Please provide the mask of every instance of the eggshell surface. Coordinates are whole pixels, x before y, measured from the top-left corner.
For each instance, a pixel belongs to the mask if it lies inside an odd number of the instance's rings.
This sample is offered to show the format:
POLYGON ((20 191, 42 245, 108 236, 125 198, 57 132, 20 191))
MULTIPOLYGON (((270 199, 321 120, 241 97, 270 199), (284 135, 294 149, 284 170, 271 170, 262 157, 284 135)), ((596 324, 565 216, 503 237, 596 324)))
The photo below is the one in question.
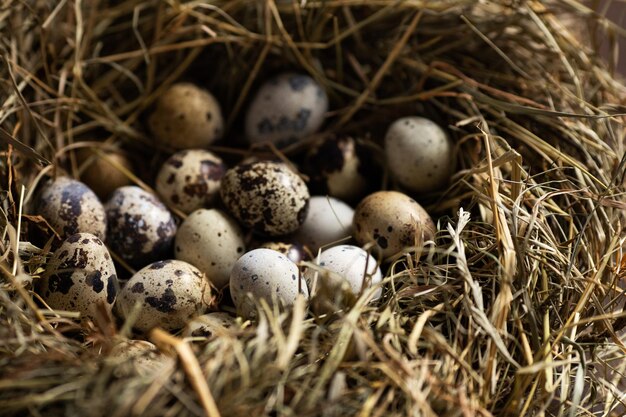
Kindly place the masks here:
POLYGON ((209 338, 215 336, 228 332, 228 329, 233 328, 237 326, 236 319, 227 313, 221 312, 214 312, 203 315, 197 317, 188 322, 183 332, 184 337, 205 337, 209 338))
POLYGON ((315 254, 320 247, 334 243, 351 235, 352 223, 354 214, 354 210, 347 204, 335 198, 324 196, 312 196, 309 201, 309 207, 307 215, 302 225, 293 236, 294 239, 305 245, 315 254))

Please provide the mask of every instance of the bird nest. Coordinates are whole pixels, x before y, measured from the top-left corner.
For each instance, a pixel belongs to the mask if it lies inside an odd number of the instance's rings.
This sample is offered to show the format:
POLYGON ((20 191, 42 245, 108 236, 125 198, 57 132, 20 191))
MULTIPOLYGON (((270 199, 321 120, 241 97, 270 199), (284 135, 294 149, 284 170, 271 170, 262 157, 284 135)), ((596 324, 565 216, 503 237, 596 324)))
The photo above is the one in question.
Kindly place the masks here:
MULTIPOLYGON (((8 1, 0 9, 1 50, 0 137, 4 143, 1 163, 2 250, 0 292, 0 409, 3 415, 160 416, 206 415, 213 416, 432 416, 623 415, 625 407, 624 282, 622 266, 625 87, 601 61, 591 35, 624 33, 575 1, 374 0, 230 1, 8 1), (158 165, 172 150, 154 144, 144 120, 158 96, 174 81, 192 81, 214 92, 225 114, 225 139, 209 148, 232 164, 249 155, 272 153, 281 158, 297 158, 319 139, 338 134, 359 137, 370 149, 379 150, 388 125, 402 115, 423 115, 446 127, 453 139, 457 169, 446 189, 416 197, 437 220, 437 235, 416 254, 403 256, 385 269, 382 298, 372 303, 365 293, 352 306, 321 317, 310 313, 302 301, 285 313, 260 302, 256 321, 241 320, 220 334, 190 338, 156 329, 143 337, 159 346, 159 370, 109 356, 117 342, 132 335, 132 326, 103 313, 97 321, 80 325, 74 313, 49 310, 34 291, 54 247, 54 234, 36 210, 33 197, 43 178, 63 172, 79 179, 78 151, 121 149, 137 163, 134 171, 116 167, 132 182, 150 191, 158 165), (332 108, 320 133, 282 150, 244 146, 242 115, 255 89, 270 75, 285 69, 308 73, 327 90, 332 108)), ((383 173, 375 187, 390 190, 396 185, 383 173)))

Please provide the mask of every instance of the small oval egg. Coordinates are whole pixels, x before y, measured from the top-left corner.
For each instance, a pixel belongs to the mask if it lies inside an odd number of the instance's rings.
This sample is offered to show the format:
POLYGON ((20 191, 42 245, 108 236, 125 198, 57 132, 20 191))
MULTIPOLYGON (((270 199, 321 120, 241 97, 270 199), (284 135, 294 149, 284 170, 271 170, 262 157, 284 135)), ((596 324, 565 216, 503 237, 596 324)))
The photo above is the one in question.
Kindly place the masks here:
POLYGON ((133 173, 132 163, 124 154, 118 151, 103 150, 101 154, 95 152, 91 149, 87 148, 78 152, 77 158, 79 161, 79 171, 81 180, 97 194, 100 199, 107 199, 115 189, 132 184, 132 180, 121 171, 118 167, 119 166, 133 173))
POLYGON ((136 186, 126 186, 116 190, 105 205, 108 224, 107 242, 112 250, 124 260, 137 267, 143 266, 153 261, 167 256, 171 248, 177 228, 172 215, 157 197, 136 186))
POLYGON ((308 298, 308 289, 304 280, 301 276, 298 267, 284 255, 269 249, 259 248, 246 253, 235 263, 230 276, 230 294, 239 314, 244 317, 253 317, 256 313, 256 308, 253 299, 264 299, 271 305, 278 303, 286 308, 293 305, 299 292, 308 298))
POLYGON ((421 117, 407 117, 396 120, 389 128, 386 134, 384 143, 386 160, 391 176, 401 185, 414 192, 428 192, 436 190, 446 185, 449 180, 453 170, 452 144, 446 133, 440 126, 428 119, 421 117))
POLYGON ((143 340, 134 340, 124 340, 116 344, 109 353, 108 357, 114 360, 118 365, 113 372, 116 377, 130 376, 136 373, 142 376, 147 377, 152 376, 162 371, 166 367, 173 366, 175 362, 173 358, 161 353, 154 344, 143 340))
POLYGON ((364 245, 375 242, 375 249, 379 251, 384 258, 394 255, 408 248, 421 246, 425 240, 433 239, 436 232, 436 227, 430 216, 422 206, 406 194, 394 191, 379 191, 368 196, 360 202, 356 208, 353 223, 355 238, 359 244, 364 245))
POLYGON ((265 242, 258 246, 261 248, 270 249, 278 252, 284 255, 293 262, 297 264, 300 262, 309 258, 309 256, 304 247, 300 243, 296 242, 265 242))
POLYGON ((165 202, 187 214, 195 210, 212 205, 219 192, 221 180, 226 170, 224 163, 220 158, 211 152, 199 149, 182 150, 168 158, 162 166, 156 178, 155 189, 165 202))
POLYGON ((233 328, 237 326, 236 318, 232 317, 228 313, 220 312, 215 312, 202 315, 197 317, 188 322, 183 331, 183 336, 188 337, 203 337, 210 338, 215 335, 224 334, 228 332, 228 329, 233 328))
POLYGON ((245 247, 243 235, 238 224, 225 213, 217 209, 200 209, 195 211, 186 218, 179 228, 175 240, 175 254, 176 258, 190 263, 207 275, 216 288, 221 289, 227 286, 229 282, 230 272, 237 259, 244 253, 245 247))
POLYGON ((258 232, 272 236, 284 235, 293 232, 298 229, 305 219, 308 208, 309 194, 307 186, 302 179, 284 164, 267 161, 262 161, 249 164, 241 164, 227 171, 222 181, 221 194, 222 200, 229 211, 244 227, 253 229, 258 232))
POLYGON ((289 72, 275 76, 262 85, 252 100, 246 114, 245 123, 246 137, 251 144, 269 142, 279 146, 285 146, 314 133, 320 128, 324 120, 324 116, 328 108, 328 98, 324 90, 314 79, 307 75, 289 72))
POLYGON ((309 201, 309 209, 306 217, 301 227, 297 230, 293 236, 294 239, 308 247, 310 251, 314 254, 323 246, 341 243, 340 240, 350 237, 352 230, 352 223, 354 214, 354 210, 344 202, 332 197, 322 196, 312 196, 309 201))
POLYGON ((117 291, 119 287, 115 267, 108 251, 101 239, 91 233, 79 233, 69 236, 54 253, 48 262, 42 278, 40 293, 45 302, 53 309, 69 311, 77 311, 81 313, 81 318, 95 320, 97 304, 102 304, 110 311, 116 299, 117 291))
POLYGON ((172 85, 157 99, 154 110, 148 118, 148 125, 156 140, 160 144, 178 149, 200 148, 205 147, 222 137, 224 125, 220 105, 211 93, 191 83, 181 82, 172 85))
POLYGON ((48 222, 61 237, 67 237, 77 233, 90 233, 103 240, 106 236, 107 222, 105 211, 101 202, 96 195, 88 186, 81 182, 67 177, 59 177, 45 185, 39 195, 36 206, 36 212, 45 218, 48 222))
POLYGON ((189 319, 201 313, 212 304, 210 283, 204 274, 191 264, 178 260, 166 260, 153 263, 145 267, 133 275, 120 292, 117 304, 117 310, 123 317, 127 317, 132 311, 135 303, 139 303, 141 307, 134 324, 135 329, 145 332, 156 326, 161 327, 166 330, 175 330, 183 327, 189 319))

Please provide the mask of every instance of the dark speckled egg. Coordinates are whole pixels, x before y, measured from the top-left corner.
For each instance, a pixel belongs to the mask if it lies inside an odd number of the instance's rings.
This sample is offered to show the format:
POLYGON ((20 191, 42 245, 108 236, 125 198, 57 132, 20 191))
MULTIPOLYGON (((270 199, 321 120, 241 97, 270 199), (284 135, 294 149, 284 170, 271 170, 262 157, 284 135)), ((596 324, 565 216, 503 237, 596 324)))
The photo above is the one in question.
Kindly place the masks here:
POLYGON ((247 228, 251 228, 258 232, 272 236, 284 235, 296 231, 304 221, 308 210, 309 192, 307 186, 301 178, 284 164, 266 161, 247 164, 241 164, 227 171, 222 181, 221 194, 223 202, 233 216, 247 228))
POLYGON ((245 125, 246 137, 250 143, 270 142, 278 146, 286 146, 316 132, 321 126, 324 120, 324 116, 328 108, 328 98, 324 90, 314 79, 307 75, 294 73, 283 73, 272 78, 262 85, 254 97, 246 114, 245 125))
POLYGON ((201 314, 212 304, 210 282, 203 273, 193 266, 183 261, 175 260, 166 260, 153 263, 145 267, 132 276, 120 293, 116 307, 118 313, 125 318, 131 313, 136 303, 141 304, 134 327, 139 330, 145 332, 156 326, 170 331, 182 328, 191 317, 201 314))
POLYGON ((163 204, 153 195, 136 186, 125 186, 116 190, 105 205, 108 224, 107 242, 112 250, 126 261, 135 267, 139 267, 161 258, 167 257, 173 242, 177 228, 172 215, 163 204))
POLYGON ((53 254, 47 265, 46 270, 42 277, 40 292, 43 299, 51 308, 60 310, 80 312, 83 319, 95 319, 95 307, 100 303, 110 310, 116 299, 118 284, 116 272, 113 262, 105 245, 98 237, 89 233, 80 233, 69 236, 53 254))
POLYGON ((81 232, 90 233, 101 239, 105 239, 107 222, 104 209, 102 204, 94 192, 82 182, 66 177, 59 177, 44 186, 37 201, 36 212, 42 215, 49 223, 63 238, 81 232))
POLYGON ((295 242, 264 242, 258 247, 261 248, 270 249, 278 252, 286 256, 290 260, 296 264, 302 261, 309 259, 309 255, 302 244, 295 242))
POLYGON ((163 164, 156 178, 156 190, 165 202, 187 214, 193 212, 194 210, 211 206, 219 192, 220 184, 226 168, 221 159, 209 151, 198 149, 180 151, 173 155, 163 164))

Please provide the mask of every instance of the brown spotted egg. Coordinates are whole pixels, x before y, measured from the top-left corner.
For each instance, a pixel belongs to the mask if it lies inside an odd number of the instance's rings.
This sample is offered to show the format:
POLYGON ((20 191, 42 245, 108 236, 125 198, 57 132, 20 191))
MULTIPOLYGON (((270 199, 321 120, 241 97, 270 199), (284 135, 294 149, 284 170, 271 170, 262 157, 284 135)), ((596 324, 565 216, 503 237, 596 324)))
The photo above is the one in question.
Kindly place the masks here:
POLYGON ((210 282, 203 273, 190 264, 179 260, 166 260, 153 263, 145 267, 133 275, 120 292, 117 304, 117 311, 124 317, 128 317, 137 302, 141 305, 133 327, 139 330, 145 332, 156 326, 161 327, 166 330, 181 329, 190 318, 202 313, 212 304, 210 282))
POLYGON ((405 117, 394 122, 389 128, 385 137, 385 155, 391 176, 401 185, 414 192, 428 192, 436 190, 446 185, 450 178, 453 168, 452 145, 446 133, 439 125, 428 119, 421 117, 405 117))
POLYGON ((284 255, 269 249, 259 248, 246 253, 235 263, 230 276, 230 294, 239 314, 244 317, 253 317, 256 313, 255 300, 263 299, 271 305, 279 305, 286 307, 293 305, 299 293, 308 299, 308 288, 296 265, 284 255))
POLYGON ((406 249, 413 247, 420 247, 424 241, 432 239, 436 231, 435 225, 430 216, 422 206, 413 199, 405 194, 394 191, 379 191, 368 196, 359 203, 355 210, 353 225, 356 240, 362 245, 375 242, 375 248, 384 258, 397 254, 406 249))
POLYGON ((160 96, 156 102, 155 108, 148 118, 148 125, 156 140, 163 145, 179 149, 199 148, 207 146, 222 137, 223 129, 223 119, 219 103, 211 93, 193 84, 182 82, 171 86, 160 96))
POLYGON ((261 248, 270 249, 278 252, 284 255, 293 262, 297 264, 302 261, 309 259, 309 255, 303 246, 303 245, 297 242, 264 242, 258 247, 261 248))
POLYGON ((182 150, 171 156, 162 166, 156 178, 156 190, 165 202, 187 214, 197 209, 211 206, 219 192, 220 184, 226 168, 221 159, 209 151, 198 149, 182 150))
POLYGON ((222 181, 221 194, 223 202, 230 212, 241 224, 258 232, 272 236, 284 235, 293 232, 298 229, 305 219, 308 207, 309 194, 307 186, 301 178, 284 164, 266 161, 247 164, 241 164, 227 171, 222 181))
POLYGON ((130 376, 136 374, 141 376, 150 377, 162 372, 165 368, 172 367, 175 363, 174 359, 160 352, 154 344, 143 340, 124 340, 114 345, 109 354, 110 361, 118 364, 113 372, 115 376, 119 377, 130 376))
POLYGON ((204 337, 209 338, 213 336, 227 333, 228 329, 236 327, 237 323, 236 319, 227 313, 221 312, 214 312, 196 317, 189 322, 188 322, 183 331, 183 335, 186 337, 204 337))
POLYGON ((97 305, 102 304, 110 311, 115 300, 119 285, 114 264, 106 247, 102 241, 94 235, 89 233, 78 233, 68 237, 54 253, 48 262, 41 281, 40 294, 47 305, 56 310, 76 311, 80 312, 83 319, 95 319, 97 305))
POLYGON ((307 75, 294 73, 283 73, 272 78, 262 85, 254 97, 246 114, 245 129, 247 139, 251 144, 266 142, 270 142, 278 146, 285 146, 314 133, 322 126, 325 114, 328 109, 328 98, 324 90, 314 79, 307 75))
POLYGON ((43 216, 60 236, 67 237, 76 233, 90 233, 101 239, 105 239, 106 233, 107 221, 103 205, 94 192, 82 182, 66 177, 59 177, 45 185, 38 197, 36 211, 43 216))
POLYGON ((158 198, 136 186, 125 186, 116 190, 105 205, 106 213, 109 226, 107 236, 107 243, 114 252, 132 265, 139 267, 158 259, 167 256, 172 245, 177 228, 172 215, 158 198))
POLYGON ((190 214, 179 227, 175 240, 175 254, 176 258, 190 263, 206 274, 216 288, 221 289, 228 286, 231 269, 239 257, 244 253, 245 247, 243 235, 237 223, 225 213, 217 209, 199 209, 190 214))

